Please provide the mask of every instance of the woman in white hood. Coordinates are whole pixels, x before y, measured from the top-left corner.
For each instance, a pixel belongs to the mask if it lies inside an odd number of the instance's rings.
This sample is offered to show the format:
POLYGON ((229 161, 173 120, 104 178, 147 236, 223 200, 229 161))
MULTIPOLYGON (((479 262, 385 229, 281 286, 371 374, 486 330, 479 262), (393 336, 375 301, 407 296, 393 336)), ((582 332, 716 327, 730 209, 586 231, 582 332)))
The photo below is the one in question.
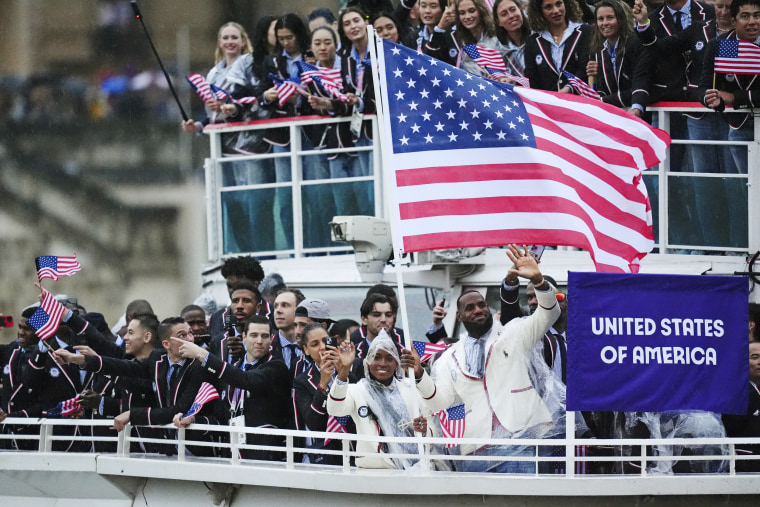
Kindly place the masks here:
MULTIPOLYGON (((413 437, 415 431, 425 434, 432 433, 428 428, 427 421, 420 413, 429 414, 415 388, 402 380, 404 376, 397 348, 384 330, 372 342, 364 362, 365 377, 356 384, 348 384, 348 376, 355 357, 355 346, 349 341, 341 343, 332 357, 336 362, 337 377, 332 386, 327 402, 327 412, 336 417, 349 415, 354 419, 358 435, 401 437, 413 437)), ((357 452, 364 454, 356 460, 356 466, 363 468, 388 468, 407 469, 413 467, 417 460, 408 458, 390 458, 382 455, 388 453, 418 453, 417 443, 382 443, 366 441, 357 441, 357 452)), ((425 373, 419 382, 433 382, 425 373)))

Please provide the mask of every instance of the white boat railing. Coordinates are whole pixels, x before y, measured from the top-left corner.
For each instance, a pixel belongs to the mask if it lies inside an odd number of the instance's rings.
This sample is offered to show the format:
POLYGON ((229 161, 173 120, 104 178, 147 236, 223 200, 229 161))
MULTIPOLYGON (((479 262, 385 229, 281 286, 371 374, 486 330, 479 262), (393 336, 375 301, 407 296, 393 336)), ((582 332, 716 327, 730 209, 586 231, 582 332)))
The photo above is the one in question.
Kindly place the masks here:
MULTIPOLYGON (((236 466, 254 461, 240 458, 240 450, 274 451, 283 454, 284 460, 258 462, 274 468, 323 470, 326 465, 311 465, 297 460, 302 454, 340 456, 342 465, 329 467, 334 471, 341 470, 345 473, 356 473, 351 460, 368 455, 353 449, 352 442, 371 442, 374 446, 385 443, 413 444, 417 452, 405 454, 382 454, 387 458, 404 458, 420 463, 414 468, 417 475, 434 475, 448 472, 436 470, 435 462, 473 461, 551 463, 565 463, 563 477, 588 476, 577 472, 589 463, 629 463, 639 471, 623 475, 655 478, 672 473, 668 466, 656 466, 660 462, 709 462, 714 464, 712 472, 694 472, 703 477, 745 475, 736 471, 736 463, 760 460, 760 456, 737 451, 737 446, 760 446, 760 438, 709 438, 617 439, 568 438, 538 439, 444 438, 424 437, 406 438, 246 427, 196 424, 178 430, 169 424, 161 428, 177 432, 176 440, 139 437, 132 434, 130 425, 115 436, 90 436, 93 427, 110 428, 113 421, 100 419, 43 419, 9 418, 4 421, 6 431, 0 435, 0 447, 9 447, 11 441, 26 442, 27 453, 80 454, 84 452, 95 452, 92 443, 109 443, 116 446, 115 452, 96 451, 97 455, 109 455, 142 461, 154 459, 190 462, 209 460, 218 465, 236 466), (451 444, 486 446, 504 446, 514 449, 532 449, 532 455, 514 455, 462 456, 444 451, 446 445, 451 444), (240 435, 273 435, 285 437, 285 446, 260 445, 241 443, 240 435), (307 438, 318 439, 328 438, 342 442, 341 450, 318 450, 298 445, 307 438), (170 448, 177 453, 171 456, 132 451, 134 444, 155 444, 170 448), (214 458, 195 457, 186 450, 192 446, 225 449, 214 458), (187 439, 187 431, 198 430, 225 437, 222 441, 194 440, 187 439), (615 449, 615 455, 588 455, 578 451, 590 448, 615 449), (56 443, 78 445, 76 452, 54 450, 56 443), (25 434, 13 433, 15 427, 27 427, 25 434), (672 451, 682 448, 690 449, 687 456, 672 451), (553 454, 558 447, 564 447, 564 455, 553 454), (28 427, 38 427, 39 431, 29 432, 28 427)), ((542 475, 537 467, 534 475, 542 475)), ((4 467, 0 457, 0 471, 4 467)))
MULTIPOLYGON (((374 192, 374 215, 385 219, 384 192, 382 181, 377 118, 369 114, 365 119, 372 121, 375 142, 369 146, 333 149, 335 150, 303 148, 301 131, 306 127, 318 127, 350 121, 350 118, 304 117, 233 124, 219 124, 208 126, 204 131, 210 138, 210 156, 205 163, 207 195, 208 256, 211 263, 225 256, 246 252, 261 257, 302 257, 310 255, 351 251, 346 245, 333 243, 323 234, 321 239, 305 241, 304 231, 315 227, 303 222, 320 207, 309 194, 309 189, 326 188, 338 184, 369 182, 374 192), (247 250, 229 240, 232 235, 225 210, 225 199, 248 192, 253 200, 256 191, 278 192, 286 192, 292 211, 292 229, 276 224, 274 234, 279 238, 272 248, 247 250), (334 153, 356 153, 367 150, 372 153, 373 169, 370 175, 336 179, 305 179, 303 170, 307 157, 324 163, 327 156, 334 153), (251 130, 260 131, 276 127, 289 129, 291 144, 287 151, 252 154, 224 155, 222 147, 222 136, 251 130), (230 181, 233 164, 290 158, 289 175, 279 175, 277 181, 247 184, 230 181)), ((754 141, 702 141, 675 137, 671 148, 709 146, 723 147, 746 146, 748 171, 740 173, 726 173, 723 168, 714 168, 709 172, 690 172, 689 156, 700 156, 687 149, 679 167, 674 167, 670 149, 665 161, 644 173, 644 180, 648 188, 653 209, 657 254, 673 253, 742 255, 760 250, 760 122, 756 121, 754 141), (716 201, 716 194, 724 188, 726 193, 740 198, 726 197, 733 210, 746 215, 746 225, 742 216, 736 224, 733 237, 721 241, 709 239, 701 230, 723 233, 728 227, 725 215, 715 214, 708 219, 703 208, 716 201), (698 194, 697 185, 709 182, 708 195, 698 194), (700 225, 700 220, 708 222, 700 225)), ((670 132, 672 114, 693 113, 717 114, 695 103, 661 103, 649 108, 656 116, 659 127, 670 132)))

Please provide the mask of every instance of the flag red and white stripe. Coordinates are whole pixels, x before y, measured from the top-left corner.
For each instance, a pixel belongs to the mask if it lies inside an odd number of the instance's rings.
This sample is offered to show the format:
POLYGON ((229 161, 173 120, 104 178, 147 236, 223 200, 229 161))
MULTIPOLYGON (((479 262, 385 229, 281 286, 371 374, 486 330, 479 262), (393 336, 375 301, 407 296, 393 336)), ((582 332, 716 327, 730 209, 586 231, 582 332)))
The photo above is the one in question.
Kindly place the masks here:
POLYGON ((203 382, 200 387, 192 405, 184 417, 191 417, 198 413, 207 402, 221 398, 218 392, 209 382, 203 382))
POLYGON ((46 289, 42 288, 43 299, 40 305, 34 313, 29 318, 28 323, 36 330, 36 334, 40 339, 44 340, 55 334, 59 326, 62 315, 66 312, 66 308, 57 301, 46 289))
MULTIPOLYGON (((445 438, 463 438, 465 430, 466 413, 464 404, 458 404, 460 405, 453 406, 438 413, 442 428, 442 436, 445 438)), ((447 449, 458 446, 460 444, 446 444, 447 449)))
MULTIPOLYGON (((338 417, 330 415, 327 422, 326 428, 326 432, 331 433, 347 433, 346 428, 350 416, 338 416, 338 417)), ((325 438, 324 445, 326 445, 333 439, 329 438, 325 438)))
POLYGON ((200 97, 204 103, 213 100, 218 97, 211 92, 210 86, 207 80, 201 75, 197 73, 194 73, 187 76, 188 81, 193 85, 197 92, 200 97))
POLYGON ((434 355, 447 349, 450 346, 447 344, 442 342, 436 343, 432 343, 417 341, 413 341, 413 345, 415 350, 420 358, 420 362, 426 362, 431 359, 434 355))
POLYGON ((579 95, 592 99, 601 100, 600 94, 595 90, 587 83, 581 79, 568 72, 563 70, 563 73, 567 78, 570 85, 579 95))
POLYGON ((81 266, 75 254, 74 256, 40 256, 35 259, 39 280, 48 279, 57 280, 63 276, 70 276, 81 270, 81 266))

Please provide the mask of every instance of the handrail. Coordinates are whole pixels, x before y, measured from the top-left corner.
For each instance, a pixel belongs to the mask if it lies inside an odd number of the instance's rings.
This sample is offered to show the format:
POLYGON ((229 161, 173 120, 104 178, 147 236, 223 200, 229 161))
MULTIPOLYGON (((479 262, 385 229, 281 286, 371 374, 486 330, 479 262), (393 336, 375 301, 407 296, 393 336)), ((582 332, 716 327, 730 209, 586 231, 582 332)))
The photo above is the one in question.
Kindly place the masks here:
MULTIPOLYGON (((52 453, 52 443, 58 441, 91 442, 117 442, 116 456, 131 457, 129 450, 131 442, 164 445, 177 445, 181 452, 171 459, 186 461, 184 449, 190 446, 224 448, 232 451, 247 450, 267 450, 281 452, 287 456, 286 467, 295 465, 294 456, 303 453, 343 456, 343 472, 350 470, 350 459, 367 455, 363 452, 351 450, 344 444, 341 450, 317 450, 295 445, 296 439, 320 439, 329 438, 346 442, 397 443, 422 443, 422 454, 381 454, 386 458, 403 458, 425 461, 483 461, 483 456, 463 456, 443 454, 442 446, 449 444, 531 447, 538 449, 570 445, 576 448, 583 446, 632 449, 632 455, 593 456, 567 456, 543 455, 536 451, 534 456, 488 456, 488 461, 505 461, 542 463, 563 461, 567 463, 565 476, 573 476, 575 464, 594 462, 628 462, 641 464, 641 476, 648 476, 646 464, 664 461, 708 461, 712 462, 727 461, 729 465, 728 471, 704 475, 736 475, 735 462, 760 460, 760 455, 736 454, 736 445, 760 445, 760 438, 723 438, 615 439, 574 438, 567 440, 558 438, 546 439, 517 439, 414 437, 409 438, 264 428, 199 424, 193 424, 177 431, 179 439, 175 442, 157 438, 132 437, 129 424, 118 436, 54 435, 52 430, 57 427, 112 427, 112 421, 100 419, 45 419, 7 418, 4 422, 6 428, 16 426, 40 426, 38 435, 0 434, 0 440, 39 440, 38 452, 52 453), (194 430, 222 434, 273 435, 286 437, 286 447, 254 444, 239 444, 234 437, 223 443, 186 439, 187 432, 194 430), (678 446, 688 447, 694 454, 686 456, 672 452, 678 446), (657 447, 657 455, 647 455, 647 448, 657 447), (711 447, 710 453, 698 454, 700 447, 711 447), (712 453, 717 445, 721 450, 720 454, 712 453), (633 454, 634 449, 641 454, 633 454)), ((214 460, 234 464, 240 463, 241 459, 235 452, 229 458, 216 458, 214 460)), ((139 453, 133 456, 149 460, 150 454, 139 453)), ((177 430, 172 424, 160 428, 177 430)))

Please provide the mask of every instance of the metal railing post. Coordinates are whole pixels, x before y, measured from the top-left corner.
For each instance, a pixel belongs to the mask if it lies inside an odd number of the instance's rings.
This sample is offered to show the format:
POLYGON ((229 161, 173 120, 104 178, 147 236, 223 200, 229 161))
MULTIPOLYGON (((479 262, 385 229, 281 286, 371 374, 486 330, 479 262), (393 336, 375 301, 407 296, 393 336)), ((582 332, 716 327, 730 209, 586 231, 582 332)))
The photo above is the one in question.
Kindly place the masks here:
POLYGON ((182 462, 186 460, 186 452, 185 431, 185 427, 177 429, 178 447, 178 461, 182 462))
POLYGON ((575 428, 576 424, 575 417, 575 412, 571 411, 566 411, 565 445, 565 462, 566 470, 565 475, 572 478, 575 474, 575 428))
POLYGON ((47 419, 41 420, 40 428, 40 432, 39 451, 46 453, 52 452, 52 441, 51 437, 53 436, 53 424, 47 419))
POLYGON ((221 207, 221 193, 219 190, 220 173, 218 160, 213 158, 208 158, 204 160, 205 182, 205 193, 207 236, 208 240, 207 251, 209 260, 215 260, 219 258, 222 252, 223 239, 218 232, 223 230, 221 207))
POLYGON ((117 455, 125 457, 129 455, 129 450, 131 443, 131 433, 132 425, 128 423, 121 432, 118 432, 117 441, 117 455))
POLYGON ((350 450, 350 444, 349 439, 345 437, 341 439, 342 445, 342 466, 344 474, 350 472, 350 458, 349 454, 350 450))
POLYGON ((757 230, 760 225, 757 221, 757 216, 760 211, 760 182, 760 116, 754 118, 754 135, 753 142, 747 146, 748 172, 747 176, 748 198, 748 250, 750 254, 760 250, 760 232, 757 230))
POLYGON ((303 256, 303 216, 301 204, 301 198, 300 185, 302 170, 302 162, 303 158, 300 154, 302 148, 301 137, 301 129, 296 125, 291 123, 290 127, 291 149, 291 185, 293 220, 293 230, 289 232, 293 235, 294 257, 299 258, 303 256))
MULTIPOLYGON (((668 240, 669 228, 668 223, 669 219, 668 208, 668 176, 670 169, 672 144, 667 151, 666 159, 659 165, 658 178, 659 182, 658 197, 658 209, 659 217, 658 221, 659 227, 659 246, 661 254, 668 253, 666 249, 669 242, 668 240)), ((662 110, 658 112, 659 128, 664 129, 670 136, 670 119, 669 112, 662 110)))
POLYGON ((373 137, 372 141, 373 151, 373 185, 374 193, 375 215, 381 218, 386 218, 386 206, 383 205, 384 201, 384 196, 382 184, 383 178, 382 173, 383 169, 382 160, 382 152, 380 144, 379 123, 379 116, 372 117, 372 133, 373 137))

